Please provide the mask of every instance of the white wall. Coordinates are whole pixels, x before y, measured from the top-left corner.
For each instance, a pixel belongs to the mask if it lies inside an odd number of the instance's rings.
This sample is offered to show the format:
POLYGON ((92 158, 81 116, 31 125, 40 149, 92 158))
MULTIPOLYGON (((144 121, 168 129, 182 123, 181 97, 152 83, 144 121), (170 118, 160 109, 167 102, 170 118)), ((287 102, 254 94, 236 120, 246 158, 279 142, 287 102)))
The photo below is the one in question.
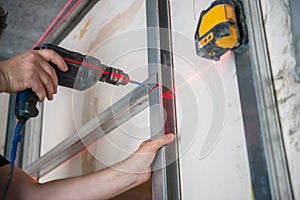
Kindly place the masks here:
POLYGON ((173 0, 171 3, 173 49, 175 57, 175 77, 177 100, 177 112, 179 128, 179 139, 181 178, 183 199, 193 200, 200 199, 251 199, 250 187, 251 183, 244 134, 237 80, 233 55, 229 52, 218 62, 209 61, 196 55, 194 43, 194 35, 200 12, 208 7, 212 1, 189 1, 173 0))

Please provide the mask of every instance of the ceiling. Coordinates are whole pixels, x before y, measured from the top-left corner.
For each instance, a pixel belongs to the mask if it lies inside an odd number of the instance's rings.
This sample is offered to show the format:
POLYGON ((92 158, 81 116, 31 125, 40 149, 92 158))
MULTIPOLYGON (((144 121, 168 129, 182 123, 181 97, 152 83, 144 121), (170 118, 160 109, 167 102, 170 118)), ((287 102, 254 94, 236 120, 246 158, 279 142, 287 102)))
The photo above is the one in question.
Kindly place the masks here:
POLYGON ((14 56, 28 49, 31 49, 54 19, 67 2, 67 0, 56 0, 52 1, 46 0, 0 0, 0 5, 5 8, 8 14, 7 18, 7 22, 8 26, 4 31, 0 40, 0 60, 6 59, 14 56))

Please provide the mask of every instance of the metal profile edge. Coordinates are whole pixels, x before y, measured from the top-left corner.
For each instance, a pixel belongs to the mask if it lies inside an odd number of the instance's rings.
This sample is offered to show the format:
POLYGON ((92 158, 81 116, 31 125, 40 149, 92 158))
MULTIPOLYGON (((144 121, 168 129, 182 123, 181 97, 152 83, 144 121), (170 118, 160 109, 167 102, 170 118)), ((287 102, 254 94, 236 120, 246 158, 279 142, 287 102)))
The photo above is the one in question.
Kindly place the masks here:
POLYGON ((82 19, 94 6, 94 5, 100 1, 101 0, 72 0, 69 4, 69 5, 65 10, 63 14, 56 22, 48 31, 40 41, 39 43, 43 43, 47 42, 48 43, 59 44, 74 28, 82 19))
POLYGON ((250 46, 241 53, 235 55, 237 75, 239 84, 239 88, 246 139, 250 170, 254 196, 255 199, 294 199, 289 174, 288 167, 280 125, 274 89, 268 52, 266 42, 265 33, 260 5, 260 1, 243 0, 244 8, 249 31, 249 40, 250 46))
MULTIPOLYGON (((158 83, 163 87, 159 87, 156 91, 149 94, 151 129, 151 133, 152 137, 172 132, 176 135, 177 133, 175 95, 173 90, 174 86, 173 71, 173 64, 172 55, 170 18, 169 1, 167 0, 146 0, 147 29, 148 57, 149 68, 148 66, 149 74, 154 73, 158 73, 158 83), (164 93, 171 94, 172 98, 168 99, 162 97, 164 93), (157 110, 155 105, 159 105, 157 110)), ((152 186, 152 199, 157 200, 177 200, 181 199, 180 169, 179 170, 178 147, 178 143, 176 139, 175 141, 158 151, 153 165, 152 186)))

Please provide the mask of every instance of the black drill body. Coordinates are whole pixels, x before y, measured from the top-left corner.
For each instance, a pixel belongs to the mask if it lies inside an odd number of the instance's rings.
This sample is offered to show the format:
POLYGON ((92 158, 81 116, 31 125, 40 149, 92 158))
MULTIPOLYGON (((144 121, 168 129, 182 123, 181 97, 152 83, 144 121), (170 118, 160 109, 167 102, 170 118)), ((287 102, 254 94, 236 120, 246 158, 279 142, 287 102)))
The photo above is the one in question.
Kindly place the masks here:
MULTIPOLYGON (((42 44, 34 48, 35 50, 44 49, 49 49, 53 50, 57 53, 63 58, 66 63, 68 67, 68 71, 64 72, 59 69, 55 64, 51 63, 49 64, 55 69, 58 79, 58 85, 82 91, 88 89, 99 81, 109 83, 115 85, 126 85, 129 81, 129 76, 121 70, 101 64, 101 63, 98 59, 91 56, 83 55, 77 52, 73 52, 55 45, 49 44, 42 44)), ((16 101, 15 106, 15 114, 19 121, 26 122, 30 118, 38 115, 38 111, 36 105, 38 101, 38 97, 31 89, 27 89, 27 90, 17 93, 16 101)))

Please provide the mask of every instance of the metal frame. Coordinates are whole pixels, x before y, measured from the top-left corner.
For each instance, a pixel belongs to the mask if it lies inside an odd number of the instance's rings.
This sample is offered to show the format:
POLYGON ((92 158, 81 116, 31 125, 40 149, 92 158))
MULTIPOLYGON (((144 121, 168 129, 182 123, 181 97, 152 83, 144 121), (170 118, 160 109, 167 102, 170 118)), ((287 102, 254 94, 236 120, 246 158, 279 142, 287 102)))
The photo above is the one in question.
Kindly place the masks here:
MULTIPOLYGON (((152 137, 156 137, 171 132, 177 135, 176 107, 175 102, 173 66, 172 47, 171 43, 172 39, 170 21, 170 8, 168 0, 146 0, 147 29, 148 51, 149 74, 156 73, 158 74, 158 83, 163 87, 160 87, 155 91, 149 94, 150 102, 151 133, 152 137), (163 109, 155 109, 156 105, 162 106, 163 109), (163 95, 168 93, 168 99, 163 95)), ((178 147, 177 139, 175 141, 158 151, 153 166, 152 186, 152 199, 156 200, 164 200, 168 199, 172 200, 181 199, 180 168, 179 170, 178 147)))
POLYGON ((279 119, 272 77, 268 51, 266 43, 264 25, 263 25, 260 1, 244 0, 244 7, 248 28, 250 48, 245 49, 243 53, 235 55, 236 66, 244 125, 248 154, 251 176, 254 198, 257 199, 294 199, 293 195, 283 140, 279 119))

